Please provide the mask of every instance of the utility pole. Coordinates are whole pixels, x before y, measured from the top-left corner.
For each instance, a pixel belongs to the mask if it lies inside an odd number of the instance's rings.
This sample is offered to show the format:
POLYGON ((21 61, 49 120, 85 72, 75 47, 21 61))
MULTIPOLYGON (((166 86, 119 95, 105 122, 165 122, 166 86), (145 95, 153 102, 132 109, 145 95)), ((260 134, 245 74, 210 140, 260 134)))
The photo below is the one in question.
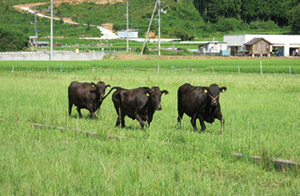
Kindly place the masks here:
POLYGON ((51 17, 50 32, 50 60, 53 60, 53 0, 51 0, 51 9, 50 7, 51 11, 51 17))
POLYGON ((129 19, 128 8, 128 4, 129 0, 126 0, 126 14, 127 26, 127 30, 126 34, 127 38, 127 52, 129 52, 129 19))
POLYGON ((159 57, 161 54, 161 50, 160 35, 160 15, 161 9, 160 4, 160 0, 156 0, 158 1, 158 53, 159 57))
POLYGON ((150 29, 154 15, 157 5, 157 1, 156 1, 153 11, 150 21, 147 31, 146 36, 144 40, 143 46, 141 52, 141 56, 143 54, 144 50, 148 37, 150 29))
POLYGON ((35 13, 35 17, 34 21, 35 19, 34 24, 35 38, 35 48, 37 48, 37 37, 38 39, 37 31, 37 27, 36 29, 37 25, 36 12, 35 10, 34 15, 35 13))

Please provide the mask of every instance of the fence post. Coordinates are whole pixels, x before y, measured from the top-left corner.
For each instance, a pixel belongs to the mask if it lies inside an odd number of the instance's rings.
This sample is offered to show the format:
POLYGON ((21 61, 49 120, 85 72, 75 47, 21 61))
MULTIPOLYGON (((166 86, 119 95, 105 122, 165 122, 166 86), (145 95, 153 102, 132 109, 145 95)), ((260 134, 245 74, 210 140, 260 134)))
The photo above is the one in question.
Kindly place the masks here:
POLYGON ((263 75, 262 65, 262 61, 260 59, 260 74, 263 75))

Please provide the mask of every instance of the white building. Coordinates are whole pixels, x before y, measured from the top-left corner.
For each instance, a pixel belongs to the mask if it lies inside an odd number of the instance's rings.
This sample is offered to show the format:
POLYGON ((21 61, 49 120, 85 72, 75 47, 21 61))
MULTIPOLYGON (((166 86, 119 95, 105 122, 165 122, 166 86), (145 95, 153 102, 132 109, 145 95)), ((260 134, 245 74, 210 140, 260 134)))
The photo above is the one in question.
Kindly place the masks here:
POLYGON ((245 34, 243 35, 225 35, 223 41, 227 43, 228 48, 231 52, 231 55, 235 55, 237 52, 246 50, 246 46, 244 44, 255 38, 263 38, 272 44, 270 48, 270 50, 276 53, 277 55, 282 56, 290 56, 294 55, 296 50, 300 51, 300 35, 272 35, 250 34, 245 34))
POLYGON ((200 54, 207 55, 223 55, 222 52, 222 51, 226 51, 227 49, 227 44, 223 42, 211 41, 212 42, 208 42, 203 45, 199 45, 198 49, 199 49, 200 54))
MULTIPOLYGON (((128 38, 130 38, 130 39, 134 38, 138 38, 138 31, 134 29, 129 29, 128 32, 128 38)), ((127 30, 121 30, 123 31, 118 31, 118 37, 122 39, 123 39, 127 38, 127 30)))

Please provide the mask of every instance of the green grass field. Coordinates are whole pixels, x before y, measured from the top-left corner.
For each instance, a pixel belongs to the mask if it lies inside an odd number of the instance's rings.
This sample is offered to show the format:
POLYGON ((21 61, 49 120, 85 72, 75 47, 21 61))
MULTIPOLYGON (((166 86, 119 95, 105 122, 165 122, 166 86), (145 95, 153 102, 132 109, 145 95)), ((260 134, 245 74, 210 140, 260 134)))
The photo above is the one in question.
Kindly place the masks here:
POLYGON ((178 60, 174 61, 160 60, 127 61, 111 60, 80 62, 62 62, 62 73, 60 69, 60 62, 0 62, 0 119, 0 163, 0 195, 299 195, 300 180, 299 169, 291 169, 278 171, 268 164, 254 164, 247 155, 256 155, 268 158, 279 158, 300 161, 300 109, 300 60, 277 59, 263 60, 264 74, 260 75, 259 59, 205 59, 203 60, 178 60), (103 81, 112 86, 121 86, 128 89, 143 86, 157 86, 170 92, 162 98, 162 111, 156 112, 150 128, 141 129, 138 121, 126 118, 126 128, 114 127, 117 116, 111 100, 111 95, 104 101, 100 111, 96 113, 97 119, 91 120, 87 111, 83 110, 84 119, 80 119, 74 106, 71 117, 67 115, 68 108, 67 87, 73 80, 91 82, 103 81), (220 123, 206 124, 207 128, 204 133, 194 132, 188 117, 184 116, 181 128, 177 127, 177 87, 187 82, 196 85, 208 86, 213 83, 228 87, 220 99, 223 115, 226 121, 224 134, 218 135, 220 123), (61 131, 57 129, 35 128, 29 123, 38 123, 98 132, 98 136, 89 136, 71 131, 61 131), (245 158, 237 159, 231 155, 236 152, 245 154, 245 158), (125 136, 131 138, 107 139, 107 135, 125 136), (288 67, 292 65, 292 75, 288 74, 288 67), (161 64, 159 74, 157 72, 157 64, 161 64), (241 73, 237 73, 237 65, 240 65, 241 73), (210 69, 213 64, 214 72, 210 69))

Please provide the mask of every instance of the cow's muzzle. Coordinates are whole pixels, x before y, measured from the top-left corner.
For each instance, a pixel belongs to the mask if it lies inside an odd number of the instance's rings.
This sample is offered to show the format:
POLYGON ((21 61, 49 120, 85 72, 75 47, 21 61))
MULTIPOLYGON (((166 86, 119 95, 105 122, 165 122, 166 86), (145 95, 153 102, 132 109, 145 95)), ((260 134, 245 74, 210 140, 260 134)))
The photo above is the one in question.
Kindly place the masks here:
POLYGON ((162 110, 162 108, 161 104, 158 104, 157 109, 158 110, 162 110))
POLYGON ((214 97, 209 94, 208 94, 211 99, 211 105, 213 106, 217 106, 218 104, 218 99, 219 95, 218 95, 214 97))

